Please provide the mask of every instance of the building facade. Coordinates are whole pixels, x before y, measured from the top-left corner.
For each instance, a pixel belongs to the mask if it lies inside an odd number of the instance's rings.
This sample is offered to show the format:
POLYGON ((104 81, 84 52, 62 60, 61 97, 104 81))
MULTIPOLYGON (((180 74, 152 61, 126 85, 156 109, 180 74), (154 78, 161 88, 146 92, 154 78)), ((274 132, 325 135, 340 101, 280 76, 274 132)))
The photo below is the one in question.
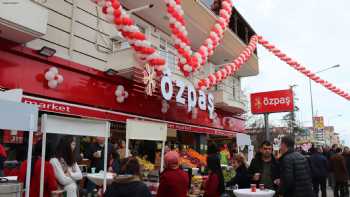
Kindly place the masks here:
MULTIPOLYGON (((23 102, 39 105, 41 111, 64 115, 92 118, 104 119, 117 122, 125 122, 128 118, 167 122, 169 129, 198 133, 227 136, 232 137, 237 132, 244 132, 244 120, 241 115, 245 110, 245 97, 242 92, 240 81, 242 77, 254 76, 258 74, 258 59, 256 53, 238 73, 208 91, 214 95, 217 118, 213 121, 205 111, 198 110, 195 115, 187 112, 186 106, 180 105, 173 101, 169 102, 166 111, 162 110, 164 105, 159 90, 152 97, 144 93, 145 85, 139 80, 144 77, 138 67, 134 54, 130 46, 112 24, 108 23, 100 8, 90 1, 70 0, 23 0, 17 3, 8 3, 1 6, 5 9, 0 11, 0 88, 4 90, 18 88, 23 89, 25 96, 23 102), (129 95, 119 101, 116 94, 117 86, 122 86, 129 95), (47 81, 46 74, 54 68, 56 82, 47 81)), ((148 37, 152 44, 166 60, 168 66, 177 80, 181 80, 192 84, 219 68, 213 66, 227 63, 239 55, 246 46, 249 39, 255 33, 238 12, 233 10, 232 20, 223 40, 204 69, 188 78, 184 77, 177 68, 177 53, 173 46, 174 42, 170 35, 165 4, 162 0, 140 0, 136 1, 120 0, 122 6, 128 11, 151 3, 154 7, 131 13, 132 17, 141 31, 148 37)), ((182 1, 182 6, 185 12, 192 49, 197 49, 206 37, 217 16, 208 8, 212 2, 204 1, 182 1)), ((156 81, 158 89, 160 82, 156 81)))

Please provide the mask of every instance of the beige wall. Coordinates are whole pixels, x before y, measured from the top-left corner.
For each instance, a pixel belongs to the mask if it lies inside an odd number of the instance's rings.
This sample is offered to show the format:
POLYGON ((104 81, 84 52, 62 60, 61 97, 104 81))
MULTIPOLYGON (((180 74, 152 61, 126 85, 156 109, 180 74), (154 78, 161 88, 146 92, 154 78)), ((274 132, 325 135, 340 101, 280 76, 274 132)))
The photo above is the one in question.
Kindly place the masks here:
MULTIPOLYGON (((28 43, 27 46, 35 49, 39 49, 43 46, 47 46, 56 49, 56 55, 63 58, 103 71, 110 67, 115 67, 112 65, 108 65, 108 61, 113 54, 112 51, 112 44, 109 38, 118 34, 113 25, 108 24, 103 18, 103 15, 100 11, 99 16, 102 18, 98 19, 95 5, 89 0, 48 0, 41 4, 49 10, 48 29, 47 34, 41 38, 28 43), (76 2, 74 6, 73 1, 76 2)), ((150 39, 153 45, 159 48, 161 43, 160 38, 166 39, 166 50, 171 53, 176 55, 176 51, 171 47, 172 43, 172 39, 164 33, 157 30, 151 25, 140 19, 134 16, 136 22, 146 29, 146 34, 150 39)), ((232 77, 228 79, 223 83, 218 86, 218 89, 226 92, 227 94, 232 95, 232 99, 237 100, 241 100, 241 91, 240 80, 232 77)), ((214 68, 208 64, 203 70, 192 77, 191 80, 193 82, 214 72, 214 68)), ((174 68, 175 73, 180 77, 180 72, 174 68)), ((117 50, 117 45, 115 45, 117 50)))

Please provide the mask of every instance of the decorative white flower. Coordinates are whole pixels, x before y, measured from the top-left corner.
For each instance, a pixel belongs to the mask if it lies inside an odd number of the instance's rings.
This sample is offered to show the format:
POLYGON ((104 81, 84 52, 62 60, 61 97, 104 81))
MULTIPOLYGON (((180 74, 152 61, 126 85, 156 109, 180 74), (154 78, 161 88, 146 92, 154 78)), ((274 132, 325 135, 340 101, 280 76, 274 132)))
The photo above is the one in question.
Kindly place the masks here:
POLYGON ((58 87, 58 85, 62 83, 64 79, 62 75, 60 75, 58 69, 55 67, 51 67, 45 74, 45 78, 48 82, 48 87, 52 89, 54 89, 58 87))
POLYGON ((148 64, 146 64, 144 68, 143 75, 144 75, 143 80, 144 85, 145 83, 145 93, 150 96, 152 96, 154 91, 155 91, 156 87, 156 73, 153 67, 152 67, 148 64))
POLYGON ((169 106, 170 106, 166 100, 162 100, 162 107, 161 112, 164 114, 168 112, 169 106))
POLYGON ((126 90, 125 92, 124 86, 120 85, 118 85, 115 91, 116 99, 118 103, 123 103, 124 101, 128 96, 128 92, 126 90))

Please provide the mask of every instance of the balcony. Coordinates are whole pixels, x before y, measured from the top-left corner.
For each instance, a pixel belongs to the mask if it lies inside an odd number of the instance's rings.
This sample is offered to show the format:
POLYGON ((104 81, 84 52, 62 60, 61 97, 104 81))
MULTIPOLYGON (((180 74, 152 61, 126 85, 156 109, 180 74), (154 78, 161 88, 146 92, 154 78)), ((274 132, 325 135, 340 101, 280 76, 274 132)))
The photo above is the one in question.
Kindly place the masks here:
POLYGON ((213 92, 215 104, 215 107, 218 108, 222 109, 222 110, 238 114, 240 114, 244 113, 246 109, 246 105, 244 101, 244 97, 242 96, 235 97, 232 92, 233 91, 228 91, 224 89, 225 90, 217 90, 213 92))
MULTIPOLYGON (((209 32, 217 17, 204 3, 200 1, 187 0, 182 2, 182 6, 185 13, 185 18, 187 22, 186 28, 187 27, 192 45, 192 49, 197 50, 207 37, 209 32)), ((158 0, 141 0, 135 1, 121 0, 121 4, 128 9, 134 9, 148 4, 152 4, 155 6, 151 9, 147 9, 136 13, 136 15, 145 20, 154 26, 156 30, 160 30, 170 36, 170 32, 168 26, 168 20, 165 2, 158 0)), ((224 35, 222 44, 217 47, 213 56, 209 60, 216 65, 220 65, 229 62, 238 56, 246 47, 246 43, 231 30, 227 30, 224 35)), ((257 75, 259 71, 258 66, 258 59, 256 55, 253 55, 247 63, 237 74, 237 76, 244 77, 257 75)), ((242 23, 238 23, 240 28, 246 28, 245 26, 241 26, 242 23)))
POLYGON ((0 1, 0 37, 19 43, 26 43, 40 37, 45 35, 47 30, 48 11, 43 7, 29 0, 12 1, 8 0, 0 1))

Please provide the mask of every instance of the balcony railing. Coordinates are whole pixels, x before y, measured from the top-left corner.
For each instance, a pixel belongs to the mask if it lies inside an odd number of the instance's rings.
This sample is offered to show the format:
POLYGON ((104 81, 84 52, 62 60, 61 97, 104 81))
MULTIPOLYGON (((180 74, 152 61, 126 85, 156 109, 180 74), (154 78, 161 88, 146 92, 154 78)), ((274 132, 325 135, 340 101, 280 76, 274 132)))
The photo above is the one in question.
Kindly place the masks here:
MULTIPOLYGON (((248 44, 251 36, 255 35, 255 32, 234 7, 233 6, 232 12, 232 16, 229 25, 230 30, 235 33, 241 40, 243 42, 246 44, 248 44)), ((214 12, 212 13, 217 14, 212 9, 212 5, 214 1, 215 0, 200 0, 200 4, 201 3, 207 7, 209 11, 214 12)))

